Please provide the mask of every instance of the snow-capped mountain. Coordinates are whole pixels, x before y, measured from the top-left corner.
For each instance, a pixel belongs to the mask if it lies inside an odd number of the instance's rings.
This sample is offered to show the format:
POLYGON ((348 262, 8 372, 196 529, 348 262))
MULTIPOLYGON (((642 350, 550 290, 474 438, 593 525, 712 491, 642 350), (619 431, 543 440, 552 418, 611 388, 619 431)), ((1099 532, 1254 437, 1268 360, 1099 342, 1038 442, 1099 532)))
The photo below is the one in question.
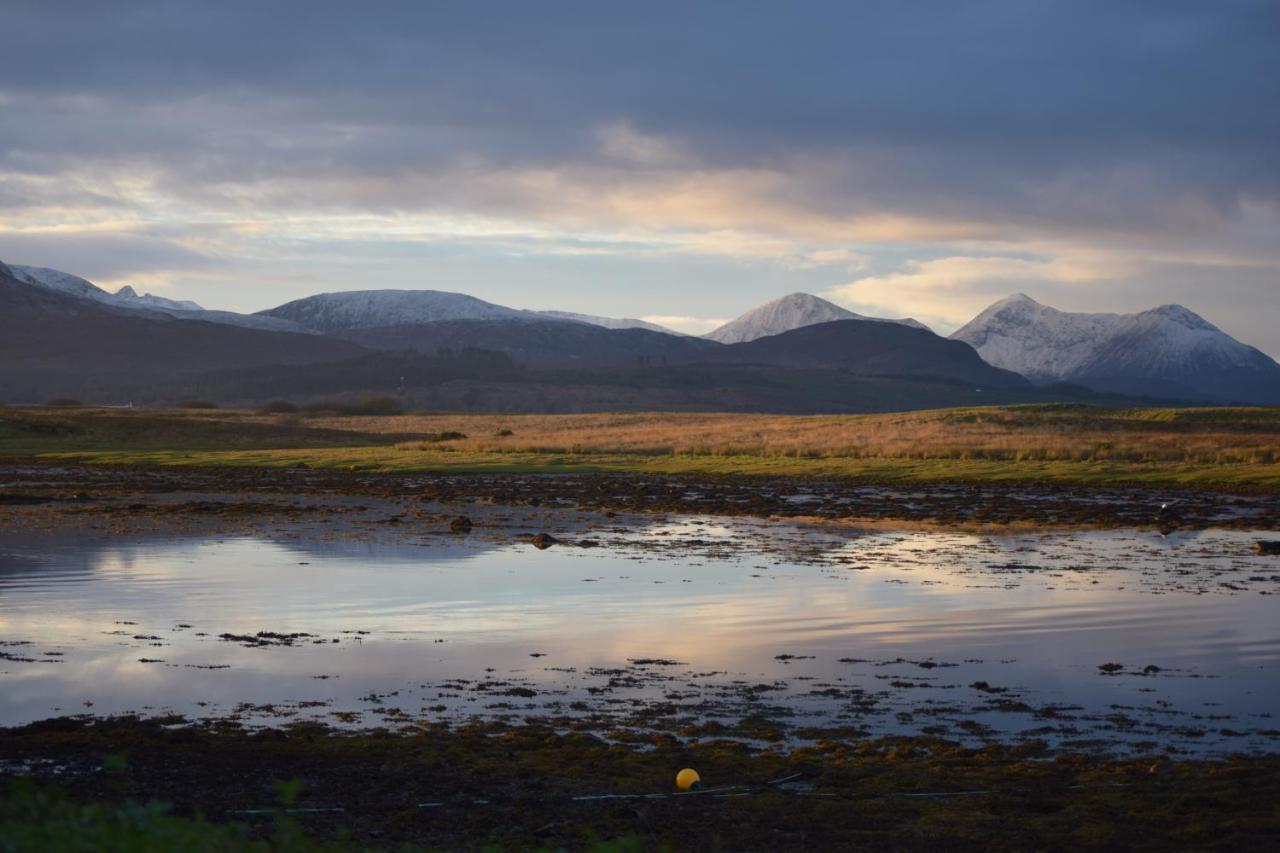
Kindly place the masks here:
POLYGON ((462 293, 428 290, 371 290, 321 294, 294 301, 259 313, 264 316, 287 319, 319 332, 333 334, 363 329, 460 321, 565 322, 590 325, 613 330, 640 329, 672 335, 680 334, 662 326, 637 319, 619 319, 558 310, 520 310, 492 303, 462 293))
POLYGON ((336 333, 368 328, 415 325, 445 321, 468 320, 528 320, 537 316, 530 313, 494 304, 465 294, 428 290, 370 290, 321 294, 301 299, 261 312, 257 315, 287 320, 323 333, 336 333))
POLYGON ((756 307, 705 335, 706 338, 727 344, 746 342, 807 326, 842 320, 870 320, 896 323, 923 329, 928 328, 913 319, 885 320, 857 314, 816 296, 797 292, 756 307))
POLYGON ((636 328, 668 334, 682 334, 673 330, 657 324, 633 318, 613 318, 556 310, 541 310, 533 313, 547 318, 585 323, 610 329, 627 329, 636 328))
POLYGON ((79 277, 53 269, 12 264, 7 267, 18 281, 69 295, 107 303, 112 302, 112 294, 79 277))
POLYGON ((117 290, 114 295, 117 301, 126 302, 142 307, 154 308, 162 310, 183 311, 205 311, 203 307, 191 300, 175 300, 148 294, 139 295, 131 286, 126 285, 117 290))
POLYGON ((994 303, 950 337, 971 344, 988 363, 1018 372, 1035 382, 1045 383, 1064 380, 1076 374, 1080 366, 1088 360, 1100 341, 1115 331, 1120 315, 1068 313, 1040 304, 1023 294, 1016 294, 994 303))
POLYGON ((257 369, 275 365, 310 365, 330 363, 367 355, 368 349, 315 334, 282 333, 206 321, 202 311, 167 312, 150 309, 127 309, 103 300, 76 294, 85 290, 71 281, 68 290, 32 284, 29 274, 20 279, 0 263, 0 401, 34 401, 63 395, 94 402, 124 402, 162 382, 186 382, 213 370, 257 369))
POLYGON ((1179 305, 1166 305, 1135 314, 1071 313, 1044 306, 1022 293, 996 302, 951 336, 971 344, 988 363, 1020 373, 1038 383, 1068 381, 1103 390, 1214 401, 1280 402, 1280 366, 1271 357, 1231 337, 1195 313, 1179 305))
POLYGON ((140 295, 130 286, 126 285, 113 294, 80 277, 54 269, 21 265, 7 265, 14 279, 26 284, 126 311, 153 315, 158 314, 184 319, 191 319, 264 330, 312 334, 311 330, 293 323, 273 318, 207 309, 190 300, 174 300, 149 294, 140 295))

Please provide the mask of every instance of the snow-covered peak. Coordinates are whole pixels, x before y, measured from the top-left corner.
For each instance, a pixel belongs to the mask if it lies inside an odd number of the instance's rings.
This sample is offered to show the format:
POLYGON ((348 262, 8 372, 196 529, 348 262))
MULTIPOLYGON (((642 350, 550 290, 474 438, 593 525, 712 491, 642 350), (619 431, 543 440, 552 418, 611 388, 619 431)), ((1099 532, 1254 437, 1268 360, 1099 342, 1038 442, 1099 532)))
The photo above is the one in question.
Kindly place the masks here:
POLYGON ((100 302, 109 303, 113 302, 111 294, 82 278, 54 269, 21 265, 9 265, 14 277, 25 283, 81 298, 85 298, 100 302))
POLYGON ((153 295, 149 293, 140 295, 130 286, 125 285, 114 293, 116 303, 121 304, 172 311, 196 312, 205 310, 201 305, 189 300, 175 300, 153 295))
POLYGON ((1041 304, 1025 293, 1019 292, 997 301, 994 305, 1012 306, 1014 305, 1041 306, 1041 304))
POLYGON ((950 337, 972 345, 988 363, 1023 374, 1034 381, 1056 381, 1072 376, 1094 351, 1099 341, 1113 332, 1121 315, 1067 313, 1039 303, 1022 293, 995 302, 950 337))
POLYGON ((1111 335, 1099 343, 1097 350, 1079 369, 1085 374, 1103 375, 1115 370, 1115 364, 1124 364, 1127 371, 1162 376, 1189 369, 1200 369, 1206 366, 1256 368, 1276 365, 1274 361, 1257 350, 1234 339, 1195 313, 1179 305, 1166 305, 1132 315, 1119 315, 1111 335))
POLYGON ((293 301, 258 314, 291 321, 321 332, 338 332, 356 329, 457 320, 530 320, 536 315, 487 302, 465 294, 426 290, 371 290, 322 294, 293 301))
POLYGON ((626 329, 637 328, 667 334, 680 335, 680 333, 657 324, 633 318, 613 318, 556 310, 540 310, 532 313, 548 319, 578 322, 610 329, 626 329))
POLYGON ((118 310, 141 313, 154 318, 164 316, 225 324, 272 331, 313 334, 310 329, 285 320, 226 311, 206 310, 196 303, 188 300, 174 300, 148 294, 138 295, 133 287, 125 285, 115 293, 111 293, 80 277, 54 269, 19 265, 9 265, 12 276, 23 283, 109 306, 118 310))
POLYGON ((1137 316, 1151 315, 1160 319, 1189 329, 1221 333, 1217 327, 1199 315, 1180 305, 1174 304, 1166 304, 1142 313, 1137 316))
POLYGON ((26 283, 69 295, 123 308, 150 308, 162 310, 193 311, 204 310, 197 303, 185 300, 173 300, 148 294, 139 295, 132 286, 125 285, 113 294, 80 277, 56 269, 18 265, 10 267, 17 279, 26 283))
POLYGON ((928 328, 913 319, 897 320, 884 320, 865 316, 847 310, 829 301, 807 293, 797 292, 758 306, 704 336, 709 339, 728 344, 745 342, 816 324, 846 320, 868 320, 897 323, 923 329, 928 328))
MULTIPOLYGON (((1134 314, 1063 312, 1020 295, 996 302, 951 336, 972 345, 987 362, 1042 382, 1124 378, 1157 380, 1179 383, 1212 397, 1218 389, 1204 385, 1209 371, 1243 370, 1270 376, 1280 370, 1274 361, 1254 348, 1237 341, 1194 312, 1180 305, 1166 305, 1134 314)), ((1244 392, 1232 391, 1237 399, 1244 392)))
POLYGON ((1032 314, 1047 307, 1043 305, 1024 293, 1016 293, 996 301, 985 310, 982 314, 995 313, 1003 313, 1007 315, 1024 314, 1032 314))

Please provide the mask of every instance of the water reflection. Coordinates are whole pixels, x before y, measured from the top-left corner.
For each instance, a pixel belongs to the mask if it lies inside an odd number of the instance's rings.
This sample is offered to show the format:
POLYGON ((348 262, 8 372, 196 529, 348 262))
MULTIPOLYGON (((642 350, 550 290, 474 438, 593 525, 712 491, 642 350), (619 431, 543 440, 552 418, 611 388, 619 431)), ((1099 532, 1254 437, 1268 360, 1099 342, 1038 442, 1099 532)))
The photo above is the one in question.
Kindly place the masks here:
POLYGON ((57 714, 171 710, 194 715, 228 714, 244 703, 274 705, 279 712, 372 724, 399 715, 424 717, 588 712, 626 715, 647 703, 664 702, 695 718, 715 718, 767 711, 822 725, 852 725, 869 732, 937 730, 972 738, 976 723, 1000 737, 1098 738, 1202 751, 1272 748, 1270 713, 1280 698, 1280 580, 1273 559, 1251 555, 1247 535, 1216 531, 1167 538, 1134 531, 981 536, 949 533, 815 532, 789 526, 678 519, 648 529, 614 532, 605 548, 536 550, 526 544, 462 537, 431 541, 320 539, 285 530, 279 538, 112 539, 29 534, 0 542, 0 723, 16 724, 57 714), (306 633, 287 645, 221 638, 306 633), (1112 675, 1098 668, 1113 661, 1123 667, 1112 675))

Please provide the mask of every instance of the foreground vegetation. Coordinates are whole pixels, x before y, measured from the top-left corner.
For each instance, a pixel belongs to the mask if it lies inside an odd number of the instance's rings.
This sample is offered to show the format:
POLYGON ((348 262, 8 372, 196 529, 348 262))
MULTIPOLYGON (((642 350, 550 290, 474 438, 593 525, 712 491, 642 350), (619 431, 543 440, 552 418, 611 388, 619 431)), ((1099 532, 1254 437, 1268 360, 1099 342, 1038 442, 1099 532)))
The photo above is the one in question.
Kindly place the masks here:
MULTIPOLYGON (((296 850, 316 839, 337 849, 646 849, 818 850, 858 848, 916 850, 1141 849, 1273 850, 1280 833, 1280 777, 1275 756, 1236 756, 1220 760, 1175 759, 1159 755, 1128 757, 1046 752, 1042 744, 965 748, 934 738, 867 739, 835 730, 812 746, 759 749, 719 737, 684 743, 669 735, 609 732, 614 743, 584 731, 557 732, 552 726, 415 724, 396 731, 341 732, 312 723, 254 732, 220 722, 194 726, 179 720, 53 720, 20 729, 0 729, 0 760, 51 759, 69 768, 59 776, 66 800, 19 788, 0 807, 0 850, 296 850), (686 765, 699 770, 707 790, 692 796, 674 795, 674 773, 686 765), (119 756, 114 772, 101 772, 102 755, 119 756), (129 804, 158 800, 173 803, 172 811, 129 804)), ((743 722, 768 732, 768 721, 743 722)))
POLYGON ((586 472, 847 477, 881 481, 994 481, 1218 487, 1251 490, 1280 490, 1280 408, 1110 409, 1066 404, 950 409, 894 414, 823 416, 646 413, 569 415, 349 415, 322 411, 298 412, 224 410, 0 409, 0 458, 74 459, 109 464, 281 467, 304 466, 335 470, 481 472, 586 472))
POLYGON ((77 803, 60 796, 56 790, 35 785, 30 778, 19 778, 12 783, 7 795, 0 797, 0 852, 77 853, 90 850, 99 853, 127 853, 177 851, 192 853, 227 853, 287 853, 345 849, 318 843, 284 820, 273 837, 252 839, 244 826, 237 824, 218 825, 199 818, 176 817, 164 803, 77 803))
MULTIPOLYGON (((0 795, 0 851, 11 853, 170 853, 349 853, 382 849, 352 842, 340 831, 336 840, 322 840, 307 832, 290 815, 292 803, 289 792, 298 789, 296 781, 278 786, 286 792, 273 814, 274 830, 254 833, 242 822, 215 823, 201 816, 187 817, 176 815, 169 804, 157 801, 142 804, 136 801, 79 803, 65 797, 57 788, 37 785, 29 776, 12 780, 7 795, 0 795)), ((633 836, 608 842, 594 842, 583 848, 594 853, 632 853, 644 849, 633 836)), ((401 853, 412 853, 426 849, 405 843, 394 848, 401 853)))

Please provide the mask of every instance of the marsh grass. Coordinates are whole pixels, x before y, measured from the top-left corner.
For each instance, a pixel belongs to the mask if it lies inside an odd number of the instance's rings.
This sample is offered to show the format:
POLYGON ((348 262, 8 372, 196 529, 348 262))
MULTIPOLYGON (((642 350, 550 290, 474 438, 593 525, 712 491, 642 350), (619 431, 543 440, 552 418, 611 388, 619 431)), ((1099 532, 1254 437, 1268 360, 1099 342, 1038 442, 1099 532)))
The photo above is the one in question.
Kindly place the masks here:
POLYGON ((937 459, 1012 462, 1035 461, 1225 464, 1274 464, 1280 457, 1280 409, 1116 410, 1076 407, 1027 406, 945 410, 858 416, 801 416, 718 414, 462 415, 414 415, 388 419, 319 419, 310 423, 331 430, 358 430, 367 434, 418 433, 429 435, 460 433, 475 437, 449 442, 453 450, 490 453, 682 455, 697 456, 750 456, 803 459, 937 459))
POLYGON ((556 415, 422 414, 384 417, 212 410, 0 409, 0 456, 66 458, 108 463, 281 467, 300 465, 337 470, 543 472, 578 471, 855 477, 884 480, 1018 480, 1106 484, 1124 482, 1280 489, 1280 408, 1106 409, 1066 404, 954 409, 856 416, 648 413, 556 415))

